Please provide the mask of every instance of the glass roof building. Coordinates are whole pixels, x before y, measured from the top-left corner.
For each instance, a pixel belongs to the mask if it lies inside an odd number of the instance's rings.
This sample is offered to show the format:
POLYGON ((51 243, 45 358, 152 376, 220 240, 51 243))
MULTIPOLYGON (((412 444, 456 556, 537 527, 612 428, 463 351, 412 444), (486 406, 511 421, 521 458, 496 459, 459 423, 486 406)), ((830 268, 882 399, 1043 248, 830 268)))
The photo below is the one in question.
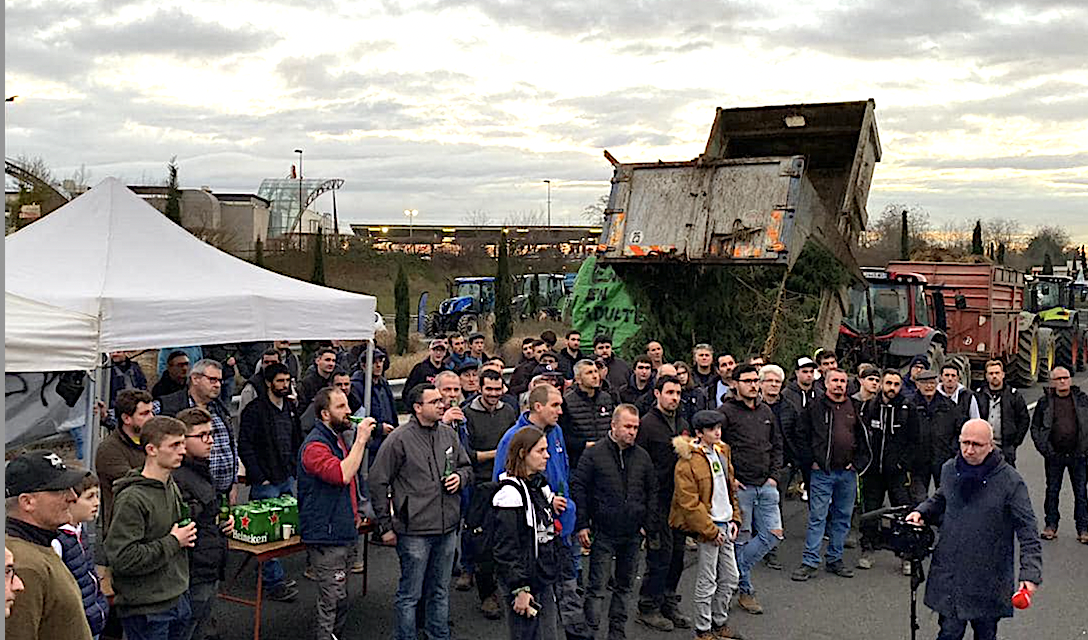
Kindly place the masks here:
POLYGON ((270 201, 269 222, 267 237, 274 238, 299 230, 297 226, 300 213, 311 205, 321 194, 342 187, 343 179, 310 178, 301 180, 288 178, 270 178, 262 181, 258 191, 259 196, 270 201), (302 203, 300 207, 300 182, 301 188, 302 203))

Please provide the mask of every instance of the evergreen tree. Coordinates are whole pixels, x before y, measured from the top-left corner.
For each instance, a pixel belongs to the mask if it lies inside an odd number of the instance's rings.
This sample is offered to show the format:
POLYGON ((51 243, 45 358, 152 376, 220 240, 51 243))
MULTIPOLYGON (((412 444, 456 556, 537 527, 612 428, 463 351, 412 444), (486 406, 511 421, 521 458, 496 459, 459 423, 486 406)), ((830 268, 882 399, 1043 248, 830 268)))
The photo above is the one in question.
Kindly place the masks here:
POLYGON ((984 251, 982 236, 982 231, 981 220, 977 221, 973 231, 972 237, 971 254, 974 255, 983 255, 984 251))
POLYGON ((1006 257, 1006 246, 1003 242, 999 242, 997 249, 996 257, 997 263, 1004 265, 1006 257))
POLYGON ((1042 270, 1042 275, 1053 275, 1054 271, 1052 259, 1049 253, 1045 253, 1042 270))
POLYGON ((408 345, 410 314, 409 299, 409 285, 407 276, 402 262, 398 266, 394 289, 395 305, 395 350, 398 355, 402 355, 407 352, 408 345))
POLYGON ((313 268, 310 281, 312 283, 324 286, 326 283, 325 279, 324 260, 324 240, 323 231, 319 225, 316 236, 313 239, 313 268))
POLYGON ((168 164, 167 197, 165 207, 165 216, 177 225, 182 226, 180 203, 180 190, 178 184, 178 168, 175 155, 168 164))
POLYGON ((263 241, 259 237, 255 243, 254 250, 254 265, 264 268, 263 249, 263 241))
POLYGON ((901 215, 900 260, 910 260, 910 245, 908 223, 908 211, 904 209, 901 215))
POLYGON ((495 285, 495 320, 493 326, 493 340, 496 350, 501 353, 502 347, 513 334, 513 325, 510 306, 512 298, 512 281, 510 273, 508 242, 504 232, 498 243, 497 250, 497 269, 495 285))

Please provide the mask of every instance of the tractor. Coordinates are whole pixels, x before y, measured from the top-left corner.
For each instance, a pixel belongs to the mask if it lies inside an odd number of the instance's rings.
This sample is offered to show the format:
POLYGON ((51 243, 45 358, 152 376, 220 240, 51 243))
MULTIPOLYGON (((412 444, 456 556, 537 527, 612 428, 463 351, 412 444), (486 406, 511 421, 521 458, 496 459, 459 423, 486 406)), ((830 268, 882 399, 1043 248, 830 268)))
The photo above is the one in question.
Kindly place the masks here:
MULTIPOLYGON (((1085 331, 1081 324, 1080 312, 1075 308, 1073 297, 1073 279, 1067 276, 1047 275, 1028 276, 1029 295, 1028 302, 1029 309, 1040 317, 1042 328, 1049 329, 1053 336, 1054 366, 1064 366, 1073 371, 1084 371, 1088 355, 1085 331)), ((1044 377, 1049 373, 1049 369, 1039 374, 1044 377)))
POLYGON ((493 314, 495 303, 495 278, 491 276, 485 277, 464 277, 456 279, 449 284, 449 297, 438 305, 436 311, 426 316, 424 328, 427 337, 451 331, 456 331, 466 336, 479 330, 480 326, 493 314))
POLYGON ((560 318, 567 293, 565 285, 565 276, 561 274, 525 274, 516 279, 515 288, 515 295, 511 303, 516 315, 523 320, 532 318, 539 319, 547 318, 556 320, 560 318), (534 286, 536 298, 534 302, 534 286))

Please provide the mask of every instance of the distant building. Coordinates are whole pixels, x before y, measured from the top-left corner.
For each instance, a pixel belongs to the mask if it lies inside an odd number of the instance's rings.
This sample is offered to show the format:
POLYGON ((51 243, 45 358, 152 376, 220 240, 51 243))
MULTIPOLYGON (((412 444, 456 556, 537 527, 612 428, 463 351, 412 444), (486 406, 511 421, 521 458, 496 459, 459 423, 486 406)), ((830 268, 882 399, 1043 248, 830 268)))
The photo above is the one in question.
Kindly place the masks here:
MULTIPOLYGON (((247 256, 252 252, 256 240, 266 240, 270 201, 255 194, 235 193, 214 193, 207 187, 199 189, 181 189, 180 205, 182 226, 196 236, 217 247, 236 255, 247 256)), ((131 190, 161 212, 165 212, 168 191, 166 186, 151 186, 129 185, 131 190)))
POLYGON ((602 228, 592 226, 492 225, 482 226, 460 225, 419 225, 351 224, 353 234, 377 250, 421 254, 441 253, 460 254, 470 251, 485 251, 490 255, 495 255, 497 242, 504 236, 515 242, 514 252, 522 254, 530 254, 554 250, 566 255, 586 255, 596 250, 602 228))

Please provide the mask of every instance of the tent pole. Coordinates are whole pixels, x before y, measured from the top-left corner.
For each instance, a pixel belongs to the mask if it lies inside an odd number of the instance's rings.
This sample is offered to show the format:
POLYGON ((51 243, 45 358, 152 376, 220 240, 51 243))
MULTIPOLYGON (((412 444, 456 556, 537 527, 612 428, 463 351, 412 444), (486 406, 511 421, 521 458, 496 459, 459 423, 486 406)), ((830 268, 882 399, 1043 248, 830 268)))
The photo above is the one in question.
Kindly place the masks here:
POLYGON ((109 387, 110 381, 108 377, 103 374, 104 370, 101 364, 95 369, 93 380, 93 394, 89 394, 90 413, 90 419, 87 423, 87 433, 84 444, 85 462, 88 469, 95 472, 95 459, 98 445, 103 437, 102 431, 103 427, 97 408, 97 401, 105 402, 109 395, 109 387))
MULTIPOLYGON (((365 379, 364 394, 365 396, 363 400, 367 416, 372 416, 372 393, 373 381, 372 376, 374 353, 374 338, 372 337, 368 342, 367 346, 365 379)), ((378 425, 379 430, 381 425, 378 425)))

